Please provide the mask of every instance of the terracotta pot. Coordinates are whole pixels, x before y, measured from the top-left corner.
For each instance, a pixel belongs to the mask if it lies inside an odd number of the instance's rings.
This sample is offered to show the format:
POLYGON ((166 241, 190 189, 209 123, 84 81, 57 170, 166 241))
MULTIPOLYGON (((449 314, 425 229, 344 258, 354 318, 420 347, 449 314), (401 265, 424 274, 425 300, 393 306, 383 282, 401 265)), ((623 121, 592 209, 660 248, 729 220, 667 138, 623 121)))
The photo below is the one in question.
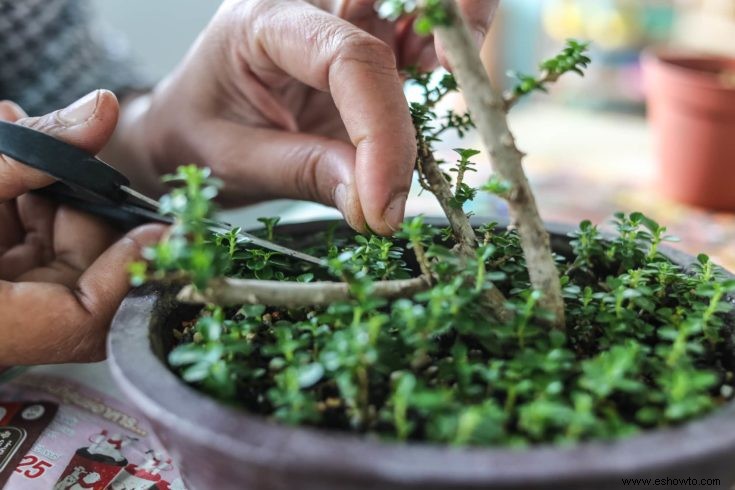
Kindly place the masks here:
MULTIPOLYGON (((735 403, 730 403, 705 417, 676 428, 661 429, 614 442, 592 442, 564 448, 544 445, 525 450, 495 449, 461 449, 432 444, 406 444, 381 442, 348 433, 280 425, 219 402, 185 384, 166 366, 165 358, 173 345, 172 328, 198 311, 176 303, 174 291, 151 285, 131 292, 114 318, 108 349, 113 374, 123 392, 143 412, 174 459, 189 489, 308 490, 369 490, 570 489, 608 489, 622 487, 621 478, 719 478, 722 488, 730 488, 735 481, 735 403)), ((328 226, 328 221, 285 226, 281 231, 305 239, 328 226)), ((552 244, 559 253, 569 253, 568 228, 552 228, 552 244)), ((668 256, 685 267, 694 259, 673 251, 668 256)))
POLYGON ((735 71, 735 59, 723 58, 682 56, 652 52, 643 55, 643 64, 649 116, 653 129, 657 150, 660 190, 669 197, 681 202, 714 210, 735 211, 735 85, 732 75, 735 71))

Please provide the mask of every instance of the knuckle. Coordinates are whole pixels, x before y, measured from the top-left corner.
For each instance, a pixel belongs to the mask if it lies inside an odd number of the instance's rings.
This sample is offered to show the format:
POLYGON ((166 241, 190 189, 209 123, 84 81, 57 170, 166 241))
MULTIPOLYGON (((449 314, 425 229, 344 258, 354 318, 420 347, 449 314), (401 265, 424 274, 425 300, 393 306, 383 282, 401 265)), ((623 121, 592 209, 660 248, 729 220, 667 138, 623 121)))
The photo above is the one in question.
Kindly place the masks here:
POLYGON ((395 74, 397 71, 397 63, 394 51, 386 43, 375 37, 365 32, 355 28, 352 28, 343 33, 340 40, 339 50, 334 61, 335 65, 350 63, 355 63, 366 66, 371 72, 395 74))
POLYGON ((73 362, 97 362, 106 359, 106 336, 104 331, 90 330, 85 336, 76 343, 70 346, 70 349, 64 359, 73 362))
POLYGON ((106 356, 106 348, 107 326, 110 322, 105 319, 99 318, 88 312, 85 319, 82 323, 82 327, 78 330, 84 334, 79 338, 77 342, 71 345, 68 354, 70 360, 76 362, 94 362, 104 360, 106 356))
POLYGON ((236 26, 236 31, 243 32, 242 26, 248 26, 244 31, 249 33, 246 37, 260 42, 264 39, 264 34, 273 30, 273 26, 277 25, 274 21, 279 20, 279 12, 283 6, 276 2, 264 0, 248 1, 239 0, 233 3, 232 10, 233 15, 227 16, 234 21, 236 26))
POLYGON ((253 41, 261 38, 263 29, 263 22, 267 15, 271 2, 263 0, 226 0, 221 4, 210 25, 205 31, 207 41, 215 45, 226 47, 231 47, 237 51, 241 49, 245 50, 253 41))
POLYGON ((215 17, 222 19, 232 18, 237 21, 248 20, 255 18, 254 15, 260 12, 268 2, 261 0, 224 0, 221 5, 215 17))
MULTIPOLYGON (((98 308, 98 303, 94 297, 86 293, 85 290, 78 286, 72 290, 73 306, 79 311, 83 312, 87 319, 87 323, 91 324, 94 318, 94 313, 98 308)), ((92 330, 91 328, 87 328, 87 330, 92 330)))
POLYGON ((39 117, 30 117, 21 119, 17 121, 17 124, 51 135, 56 135, 61 130, 65 128, 62 122, 59 118, 60 110, 39 117))
POLYGON ((82 305, 82 299, 74 294, 70 294, 63 302, 57 304, 57 308, 67 320, 55 334, 55 338, 48 347, 53 346, 49 356, 56 362, 93 362, 105 359, 106 327, 107 323, 96 317, 86 308, 90 305, 82 305))

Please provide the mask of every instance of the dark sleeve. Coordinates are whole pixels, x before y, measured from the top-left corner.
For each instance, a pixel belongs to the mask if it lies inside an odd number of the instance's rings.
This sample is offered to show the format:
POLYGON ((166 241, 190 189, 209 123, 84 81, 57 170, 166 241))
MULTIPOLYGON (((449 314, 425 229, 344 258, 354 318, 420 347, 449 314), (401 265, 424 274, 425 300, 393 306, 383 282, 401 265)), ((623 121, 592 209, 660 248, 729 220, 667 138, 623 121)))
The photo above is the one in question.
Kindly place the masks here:
POLYGON ((120 97, 132 91, 143 90, 150 85, 134 68, 125 53, 123 44, 112 36, 97 32, 90 6, 87 0, 0 0, 0 99, 9 99, 15 101, 31 115, 38 115, 63 107, 85 94, 99 88, 110 89, 120 97))

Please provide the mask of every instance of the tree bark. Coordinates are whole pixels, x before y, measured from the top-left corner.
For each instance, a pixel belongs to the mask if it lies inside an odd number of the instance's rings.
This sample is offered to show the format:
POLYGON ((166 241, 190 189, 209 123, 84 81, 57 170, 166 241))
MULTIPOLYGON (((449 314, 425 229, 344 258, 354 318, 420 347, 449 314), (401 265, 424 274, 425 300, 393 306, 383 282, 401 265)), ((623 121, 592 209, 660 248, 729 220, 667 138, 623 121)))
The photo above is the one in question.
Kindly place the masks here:
POLYGON ((431 191, 437 199, 451 226, 455 239, 461 250, 465 255, 470 254, 474 255, 474 251, 477 245, 477 238, 468 218, 463 209, 452 206, 454 196, 450 184, 447 180, 429 148, 425 144, 421 144, 419 150, 420 167, 419 171, 423 173, 431 191))
POLYGON ((502 95, 493 85, 478 55, 476 46, 459 9, 454 0, 442 0, 451 20, 451 25, 436 28, 436 33, 446 51, 450 63, 459 83, 482 139, 490 154, 495 172, 512 186, 508 198, 510 211, 519 233, 532 286, 544 294, 539 306, 553 313, 555 326, 564 328, 564 305, 558 271, 551 252, 549 236, 540 217, 535 200, 522 166, 523 153, 516 147, 515 140, 509 128, 505 110, 506 103, 502 95))
MULTIPOLYGON (((324 306, 340 301, 348 301, 351 297, 348 283, 334 282, 323 282, 307 283, 224 278, 211 281, 205 290, 199 291, 193 285, 184 286, 177 298, 184 303, 201 304, 211 303, 226 307, 247 304, 260 304, 271 306, 291 307, 324 306)), ((381 281, 373 284, 373 296, 387 299, 408 298, 431 287, 431 280, 423 275, 417 278, 403 280, 381 281)))

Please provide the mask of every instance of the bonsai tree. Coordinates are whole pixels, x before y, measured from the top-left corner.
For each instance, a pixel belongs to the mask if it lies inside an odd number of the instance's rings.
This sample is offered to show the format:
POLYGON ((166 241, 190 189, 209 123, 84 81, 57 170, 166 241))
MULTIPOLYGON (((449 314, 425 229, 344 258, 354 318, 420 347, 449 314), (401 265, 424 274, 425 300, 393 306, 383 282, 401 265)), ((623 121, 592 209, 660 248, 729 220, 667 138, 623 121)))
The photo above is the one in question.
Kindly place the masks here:
POLYGON ((263 219, 263 235, 327 258, 322 268, 240 243, 237 231, 215 234, 208 229, 218 184, 205 169, 186 166, 168 180, 177 185, 161 203, 177 220, 166 239, 145 253, 149 262, 132 266, 136 285, 152 278, 182 285, 179 300, 203 305, 202 311, 176 329, 177 344, 167 360, 183 379, 226 401, 285 422, 372 433, 399 440, 418 439, 458 444, 522 444, 617 437, 686 420, 708 411, 732 396, 732 367, 723 352, 728 338, 723 328, 730 305, 726 297, 735 287, 704 254, 687 271, 661 252, 667 229, 639 213, 615 215, 617 234, 605 236, 587 220, 553 251, 522 166, 523 154, 517 147, 505 116, 522 96, 545 88, 567 72, 581 73, 589 62, 586 44, 570 40, 560 54, 541 63, 539 75, 517 75, 517 86, 505 95, 493 87, 477 55, 462 15, 451 0, 385 0, 380 11, 391 19, 408 13, 417 16, 416 28, 433 33, 443 42, 455 75, 411 74, 411 83, 421 88, 422 100, 411 105, 418 143, 417 174, 421 187, 435 196, 444 212, 447 226, 432 224, 422 217, 407 220, 397 237, 353 236, 335 225, 310 238, 279 236, 278 219, 263 219), (462 136, 476 128, 493 163, 493 176, 479 189, 468 184, 465 177, 475 170, 476 149, 458 147, 454 164, 437 159, 433 146, 451 130, 462 136), (509 228, 492 223, 473 224, 463 207, 481 192, 489 192, 507 199, 513 220, 509 228), (438 112, 437 102, 461 87, 469 108, 468 113, 438 112))

